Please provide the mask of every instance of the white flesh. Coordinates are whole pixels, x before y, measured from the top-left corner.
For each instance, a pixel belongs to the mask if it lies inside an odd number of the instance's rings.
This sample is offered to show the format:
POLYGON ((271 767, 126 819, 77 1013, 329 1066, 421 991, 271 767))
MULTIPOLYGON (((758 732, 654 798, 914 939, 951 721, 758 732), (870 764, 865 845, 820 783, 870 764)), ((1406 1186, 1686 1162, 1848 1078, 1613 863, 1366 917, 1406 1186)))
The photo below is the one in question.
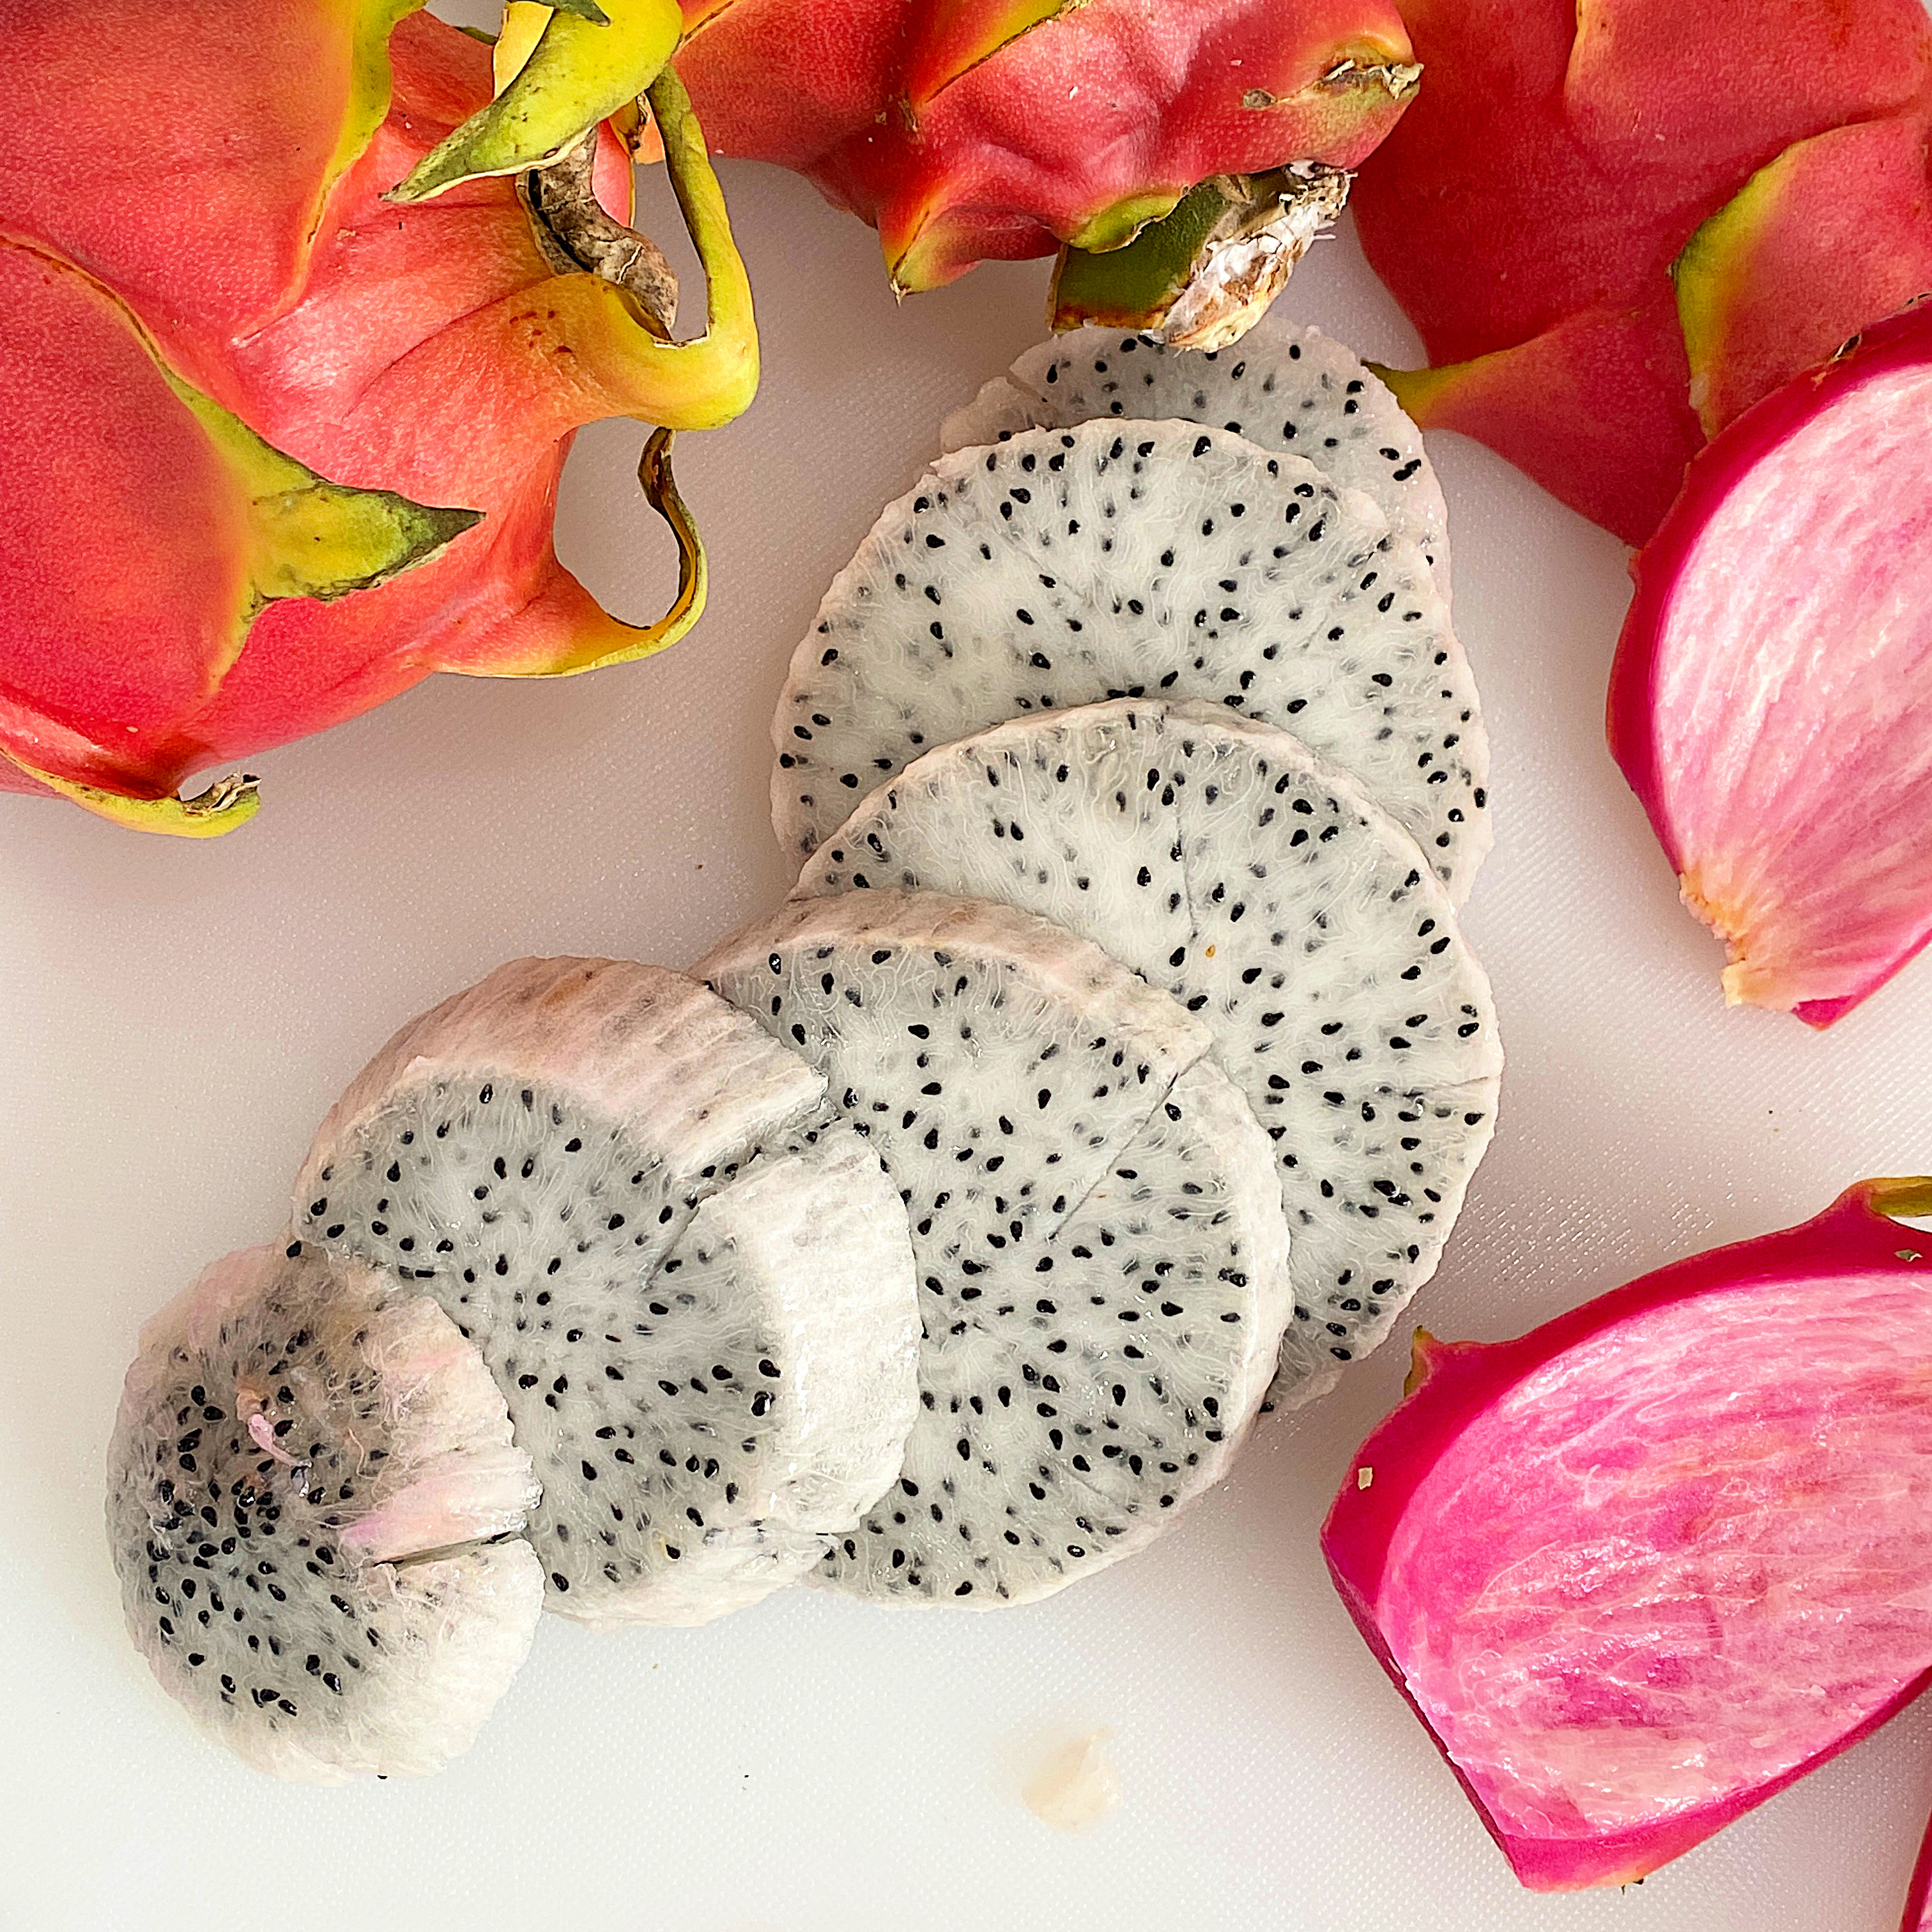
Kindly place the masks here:
POLYGON ((1351 775, 1420 842, 1459 903, 1490 839, 1486 804, 1487 748, 1470 671, 1421 553, 1388 535, 1382 512, 1360 492, 1340 490, 1304 458, 1268 454, 1227 432, 1169 422, 1101 423, 1026 432, 993 448, 943 458, 910 496, 889 508, 826 596, 812 631, 797 650, 774 719, 773 820, 782 842, 802 861, 870 790, 926 750, 1013 717, 1126 695, 1198 699, 1291 730, 1351 775))
POLYGON ((228 1256, 147 1326, 126 1383, 109 1458, 108 1529, 130 1632, 163 1685, 208 1731, 258 1769, 317 1782, 433 1772, 466 1748, 527 1653, 543 1600, 541 1567, 519 1532, 538 1494, 529 1457, 513 1445, 505 1403, 476 1350, 428 1298, 397 1292, 371 1271, 271 1246, 228 1256))
POLYGON ((926 895, 868 892, 791 904, 714 951, 696 970, 824 1072, 835 1105, 877 1150, 911 1216, 923 1330, 920 1406, 897 1486, 838 1544, 823 1580, 885 1602, 956 1601, 980 1608, 1040 1596, 1143 1545, 1225 1471, 1265 1390, 1288 1310, 1286 1228, 1270 1146, 1239 1094, 1212 1060, 1206 1028, 1085 941, 1012 908, 926 895))
POLYGON ((1486 977, 1458 933, 1451 905, 1413 841, 1342 773, 1287 734, 1206 706, 1126 700, 1015 722, 928 753, 872 794, 807 865, 795 891, 802 897, 870 888, 934 890, 1020 906, 1092 940, 1198 1016, 1275 1145, 1292 1234, 1290 1268, 1296 1299, 1273 1399, 1292 1406, 1331 1386, 1342 1365, 1373 1348, 1436 1265, 1492 1129, 1502 1060, 1486 977))
POLYGON ((695 1623, 744 1605, 801 1574, 892 1480, 916 1397, 916 1322, 904 1212, 874 1156, 824 1109, 822 1078, 695 982, 661 968, 603 960, 518 961, 404 1029, 355 1082, 321 1131, 298 1183, 296 1223, 304 1239, 362 1256, 433 1294, 484 1351, 545 1487, 530 1532, 548 1578, 551 1608, 586 1620, 695 1623))
POLYGON ((1305 456, 1341 486, 1362 490, 1381 506, 1394 534, 1414 542, 1429 560, 1445 598, 1450 592, 1446 503, 1418 430, 1381 380, 1349 348, 1312 327, 1298 328, 1270 316, 1230 348, 1205 352, 1171 350, 1144 338, 1111 329, 1084 328, 1057 335, 1028 350, 945 421, 941 436, 946 452, 993 443, 1030 428, 1066 428, 1092 418, 1186 420, 1228 429, 1262 447, 1305 456))

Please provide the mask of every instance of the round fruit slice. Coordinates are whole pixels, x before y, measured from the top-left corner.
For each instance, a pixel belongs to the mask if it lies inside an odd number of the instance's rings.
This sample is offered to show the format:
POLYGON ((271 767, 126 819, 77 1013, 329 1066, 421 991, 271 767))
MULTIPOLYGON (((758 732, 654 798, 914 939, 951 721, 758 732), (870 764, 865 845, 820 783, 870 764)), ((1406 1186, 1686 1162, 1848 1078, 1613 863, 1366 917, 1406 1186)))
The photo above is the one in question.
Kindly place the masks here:
POLYGON ((1291 730, 1345 769, 1417 839, 1459 900, 1487 845, 1486 746, 1469 669, 1420 552, 1389 537, 1382 513, 1360 492, 1340 490, 1304 458, 1267 454, 1227 432, 1168 422, 1119 425, 1102 421, 1072 430, 1026 431, 995 447, 943 458, 910 496, 890 507, 824 600, 814 629, 796 653, 775 719, 774 820, 782 842, 802 860, 831 834, 861 796, 925 750, 1012 717, 1118 697, 1196 698, 1291 730))
POLYGON ((543 1600, 541 1567, 518 1532, 538 1495, 529 1457, 513 1445, 504 1401, 476 1352, 429 1298, 398 1292, 366 1268, 270 1246, 229 1256, 148 1325, 127 1381, 109 1456, 107 1528, 130 1632, 164 1688, 206 1728, 256 1768, 282 1776, 336 1783, 356 1774, 427 1774, 466 1748, 527 1653, 543 1600))
POLYGON ((942 435, 946 452, 992 444, 1032 428, 1068 428, 1090 419, 1178 419, 1220 427, 1268 449, 1290 452, 1310 459, 1338 485, 1364 490, 1382 508, 1394 535, 1414 542, 1428 559, 1444 597, 1450 588, 1446 503, 1417 428, 1380 380, 1346 346, 1311 327, 1294 331, 1269 320, 1228 350, 1201 352, 1171 350, 1145 337, 1094 328, 1057 335, 1031 349, 945 421, 942 435))
POLYGON ((696 970, 821 1068, 841 1112, 875 1148, 911 1216, 923 1328, 919 1409, 896 1487, 837 1544, 822 1576, 853 1592, 896 1603, 955 1600, 982 1607, 1039 1597, 1143 1545, 1225 1471, 1266 1389, 1288 1310, 1285 1226, 1270 1146, 1239 1094, 1210 1058, 1207 1030, 1088 943, 1006 906, 881 890, 792 903, 719 948, 696 970))
POLYGON ((304 1239, 363 1258, 429 1292, 482 1349, 544 1486, 530 1526, 555 1609, 584 1620, 697 1623, 752 1602, 806 1571, 891 1482, 916 1401, 916 1318, 904 1210, 871 1151, 823 1107, 823 1078, 697 982, 661 968, 614 961, 514 962, 402 1030, 353 1083, 322 1129, 298 1183, 297 1224, 304 1239))
POLYGON ((1486 978, 1459 934, 1449 901, 1414 842, 1341 773, 1287 734, 1205 705, 1126 700, 1010 723, 928 753, 871 796, 804 868, 797 896, 876 887, 927 889, 1012 904, 1066 926, 1167 992, 1212 1031, 1217 1055, 1274 1142, 1289 1224, 1295 1306, 1274 1396, 1295 1404, 1333 1385, 1342 1365, 1375 1346, 1436 1265, 1492 1129, 1502 1060, 1486 978))

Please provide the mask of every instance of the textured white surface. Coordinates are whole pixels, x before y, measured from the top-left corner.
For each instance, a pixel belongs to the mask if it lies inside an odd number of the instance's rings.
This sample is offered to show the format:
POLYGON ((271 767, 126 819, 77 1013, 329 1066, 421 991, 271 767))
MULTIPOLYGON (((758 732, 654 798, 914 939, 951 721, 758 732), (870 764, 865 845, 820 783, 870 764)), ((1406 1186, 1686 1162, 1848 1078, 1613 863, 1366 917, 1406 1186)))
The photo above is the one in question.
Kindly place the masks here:
MULTIPOLYGON (((1314 1540, 1327 1498, 1402 1377, 1400 1337, 1304 1415, 1264 1420, 1235 1476, 1155 1549, 1049 1601, 992 1616, 886 1612, 800 1590, 703 1630, 599 1634, 552 1621, 475 1749, 435 1780, 322 1791, 271 1785, 196 1739, 125 1640, 100 1528, 103 1450, 136 1329, 212 1256, 272 1232, 310 1132, 344 1081, 401 1019, 519 952, 632 952, 679 966, 780 896, 789 881, 765 820, 766 719, 786 660, 835 569, 938 446, 940 418, 1036 338, 1044 268, 990 268, 894 310, 869 236, 787 177, 741 166, 727 172, 766 331, 766 390, 742 424, 681 446, 680 475, 712 544, 717 590, 703 628, 660 661, 545 687, 443 680, 328 737, 265 758, 266 808, 237 838, 204 846, 138 838, 55 804, 0 797, 0 1592, 1 1924, 9 1932, 163 1932, 242 1922, 300 1932, 353 1924, 580 1925, 628 1932, 1892 1932, 1932 1786, 1932 1711, 1905 1720, 1630 1894, 1540 1899, 1522 1892, 1328 1588, 1314 1540), (1029 1814, 1019 1793, 1054 1747, 1108 1724, 1125 1802, 1092 1833, 1066 1838, 1029 1814)), ((1449 1336, 1508 1334, 1675 1254, 1804 1216, 1853 1177, 1932 1163, 1932 959, 1922 960, 1828 1036, 1718 1003, 1716 950, 1688 918, 1601 742, 1600 696, 1625 586, 1622 551, 1480 449, 1451 437, 1432 446, 1451 508, 1458 612, 1494 733, 1496 844, 1467 922, 1492 975, 1510 1060, 1499 1132, 1444 1270, 1413 1311, 1449 1336)), ((566 555, 628 612, 660 606, 668 564, 631 482, 638 431, 587 436, 565 488, 566 555)), ((1402 357, 1414 342, 1346 242, 1328 242, 1296 272, 1290 309, 1372 353, 1402 357)))

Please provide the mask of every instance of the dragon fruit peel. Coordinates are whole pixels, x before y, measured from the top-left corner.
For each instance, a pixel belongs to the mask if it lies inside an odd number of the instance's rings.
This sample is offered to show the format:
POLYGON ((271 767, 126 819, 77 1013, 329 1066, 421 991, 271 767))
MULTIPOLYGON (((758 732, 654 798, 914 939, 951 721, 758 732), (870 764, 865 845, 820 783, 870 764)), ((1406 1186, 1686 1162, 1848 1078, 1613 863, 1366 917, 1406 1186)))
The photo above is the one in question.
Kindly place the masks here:
POLYGON ((668 468, 669 434, 652 440, 640 475, 680 543, 680 587, 662 619, 634 626, 604 613, 556 561, 550 532, 558 472, 576 428, 616 414, 682 430, 726 422, 749 401, 758 367, 748 286, 702 140, 674 74, 650 83, 654 114, 707 281, 704 334, 674 342, 646 244, 629 233, 628 154, 608 125, 519 180, 475 179, 417 207, 385 200, 430 152, 493 101, 490 50, 400 0, 279 0, 269 21, 229 0, 154 11, 127 0, 0 0, 0 39, 20 56, 20 102, 0 134, 0 268, 14 301, 17 349, 4 373, 8 550, 0 570, 0 790, 58 794, 142 830, 209 834, 242 822, 255 808, 253 784, 238 776, 182 801, 184 778, 356 715, 440 670, 517 676, 571 673, 648 654, 687 630, 704 600, 703 553, 668 468), (328 568, 308 577, 262 564, 263 532, 296 490, 305 517, 329 513, 328 568), (130 94, 179 111, 143 113, 152 146, 130 147, 122 133, 130 94))
POLYGON ((1932 458, 1921 429, 1932 406, 1932 307, 1916 307, 1864 332, 1835 358, 1760 401, 1697 456, 1672 513, 1636 562, 1637 590, 1618 645, 1609 695, 1609 743, 1678 876, 1684 904, 1726 942, 1726 997, 1829 1026, 1895 974, 1932 937, 1932 458))
POLYGON ((1932 1418, 1923 1394, 1932 1343, 1932 1242, 1892 1217, 1932 1214, 1932 1178, 1862 1182, 1804 1226, 1679 1261, 1508 1343, 1445 1345, 1419 1334, 1410 1395, 1360 1450, 1322 1533, 1331 1576, 1365 1639, 1430 1732, 1522 1883, 1541 1891, 1638 1880, 1876 1728, 1920 1693, 1932 1672, 1932 1418))

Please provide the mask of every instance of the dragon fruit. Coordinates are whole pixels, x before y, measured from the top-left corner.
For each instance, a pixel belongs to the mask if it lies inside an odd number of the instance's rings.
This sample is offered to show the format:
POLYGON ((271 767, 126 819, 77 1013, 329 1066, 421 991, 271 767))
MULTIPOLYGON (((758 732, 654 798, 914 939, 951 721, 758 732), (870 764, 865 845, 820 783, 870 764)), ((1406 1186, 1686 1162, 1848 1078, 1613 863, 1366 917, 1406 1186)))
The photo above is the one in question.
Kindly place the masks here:
POLYGON ((1364 168, 1352 196, 1358 232, 1370 262, 1419 327, 1434 368, 1384 374, 1424 428, 1457 429, 1484 440, 1571 506, 1634 544, 1645 542, 1670 506, 1690 454, 1748 405, 1932 284, 1932 230, 1925 149, 1932 123, 1932 26, 1919 0, 1711 0, 1690 8, 1644 0, 1413 0, 1402 10, 1427 78, 1414 106, 1364 168))
POLYGON ((230 781, 185 803, 174 795, 189 774, 354 716, 440 669, 492 675, 556 675, 643 655, 680 635, 702 608, 702 556, 668 470, 669 431, 725 421, 748 401, 757 376, 748 290, 700 137, 674 74, 651 83, 676 185, 709 280, 706 334, 674 344, 650 249, 628 233, 628 155, 610 129, 582 140, 614 86, 649 78, 637 34, 673 0, 631 0, 596 48, 630 62, 600 94, 598 62, 548 36, 494 109, 490 50, 401 0, 200 0, 160 10, 129 0, 0 0, 10 91, 0 142, 0 262, 13 344, 1 372, 0 790, 60 793, 116 820, 152 830, 208 833, 242 821, 256 807, 253 784, 230 781), (658 423, 641 473, 681 542, 681 584, 664 617, 638 629, 603 613, 556 560, 550 524, 560 466, 576 427, 614 414, 658 423), (542 161, 520 182, 472 173, 542 161))
POLYGON ((1342 775, 1288 734, 1212 705, 1120 700, 1016 720, 928 752, 871 795, 806 865, 794 896, 883 887, 931 890, 1004 902, 1056 921, 1168 992, 1213 1034, 1216 1055, 1274 1142, 1292 1238, 1288 1262, 1295 1302, 1272 1394, 1278 1406, 1298 1405, 1333 1385, 1343 1365, 1374 1348, 1436 1264, 1493 1128, 1502 1057, 1486 979, 1459 934, 1450 903, 1414 842, 1342 775))
POLYGON ((1684 903, 1726 942, 1726 996, 1828 1026, 1883 984, 1932 937, 1932 855, 1925 805, 1932 777, 1932 704, 1925 696, 1932 643, 1932 470, 1922 428, 1932 410, 1932 305, 1872 328, 1846 353, 1761 402, 1714 440, 1692 464, 1682 498, 1637 565, 1638 586, 1616 658, 1608 704, 1610 745, 1680 878, 1684 903))
POLYGON ((1233 224, 1210 219, 1180 251, 1184 268, 1168 296, 1184 291, 1197 266, 1213 311, 1244 316, 1294 241, 1306 196, 1282 174, 1292 163, 1316 163, 1315 197, 1340 196, 1340 175, 1373 148, 1401 112, 1417 80, 1407 34, 1391 0, 1301 0, 1286 14, 1276 0, 868 0, 831 8, 804 0, 684 0, 688 38, 676 62, 710 138, 723 152, 804 171, 831 200, 875 226, 896 289, 926 290, 951 280, 982 259, 1043 256, 1069 244, 1085 256, 1088 277, 1104 286, 1110 256, 1138 292, 1138 252, 1123 248, 1150 224, 1162 223, 1197 186, 1233 224), (1257 248, 1250 230, 1274 231, 1257 248))
POLYGON ((1239 354, 1176 352, 1135 334, 1078 330, 1036 345, 945 420, 941 436, 945 452, 994 443, 1029 428, 1068 428, 1102 416, 1117 420, 1176 418, 1217 426, 1266 448, 1305 457, 1336 484, 1364 492, 1384 514, 1392 535, 1414 542, 1426 557, 1445 598, 1450 594, 1447 504, 1420 434, 1383 385, 1347 346, 1315 329, 1268 325, 1244 338, 1239 354))
POLYGON ((1172 421, 1118 423, 1103 418, 1067 430, 1034 430, 943 458, 882 516, 822 602, 814 626, 797 648, 774 718, 773 817, 781 842, 802 860, 834 832, 862 796, 926 749, 1018 716, 1126 696, 1198 699, 1288 730, 1341 766, 1418 842, 1459 904, 1490 845, 1487 742, 1472 675, 1426 560, 1362 491, 1339 488, 1305 458, 1270 454, 1229 432, 1172 421))
POLYGON ((718 946, 694 970, 826 1075, 833 1105, 878 1154, 910 1216, 921 1324, 920 1402, 896 1484, 833 1547, 819 1576, 842 1589, 892 1604, 950 1603, 980 1610, 1042 1597, 1143 1546, 1226 1471, 1264 1396, 1289 1310, 1286 1229, 1270 1144, 1237 1088, 1214 1061, 1207 1028, 1083 939, 1010 907, 928 893, 872 890, 795 901, 718 946))
POLYGON ((478 1354, 431 1300, 385 1286, 371 1270, 271 1246, 229 1256, 148 1325, 126 1384, 109 1456, 108 1532, 129 1630, 161 1684, 203 1727, 260 1770, 316 1781, 434 1771, 467 1745, 528 1652, 544 1600, 542 1565, 520 1532, 539 1494, 529 1457, 513 1445, 505 1402, 478 1354))
POLYGON ((382 1276, 430 1294, 484 1354, 544 1488, 529 1527, 555 1610, 584 1621, 697 1624, 754 1601, 808 1569, 891 1483, 914 1413, 917 1330, 905 1212, 872 1150, 826 1112, 823 1077, 712 994, 679 974, 627 962, 565 959, 514 961, 404 1028, 355 1080, 319 1132, 296 1186, 295 1226, 304 1244, 370 1264, 382 1276))
POLYGON ((1507 1344, 1446 1346, 1419 1334, 1410 1396, 1360 1450, 1323 1532, 1334 1582, 1372 1648, 1424 1722, 1524 1884, 1550 1891, 1637 1880, 1883 1724, 1932 1679, 1932 1413, 1924 1394, 1932 1341, 1932 1245, 1894 1216, 1932 1214, 1932 1178, 1863 1182, 1804 1226, 1678 1262, 1507 1344))

